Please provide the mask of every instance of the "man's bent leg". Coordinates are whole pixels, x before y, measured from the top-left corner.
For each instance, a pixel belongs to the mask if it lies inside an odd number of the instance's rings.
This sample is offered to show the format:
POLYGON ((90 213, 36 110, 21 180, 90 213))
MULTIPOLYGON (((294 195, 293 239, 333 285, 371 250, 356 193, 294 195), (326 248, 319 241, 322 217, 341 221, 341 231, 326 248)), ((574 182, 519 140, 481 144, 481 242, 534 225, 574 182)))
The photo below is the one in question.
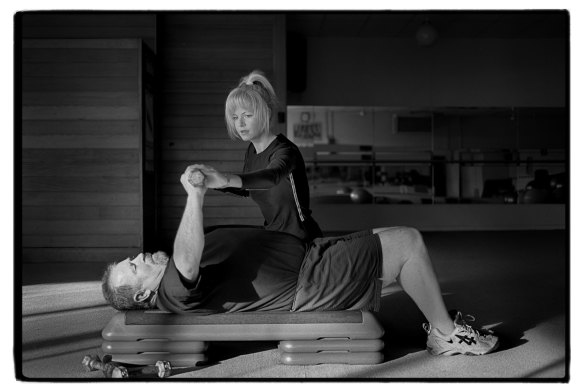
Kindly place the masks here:
POLYGON ((381 242, 383 261, 382 281, 384 287, 397 280, 406 293, 411 297, 433 327, 447 334, 454 330, 454 324, 447 311, 434 270, 421 235, 416 229, 405 227, 395 227, 391 228, 372 230, 378 234, 381 242))

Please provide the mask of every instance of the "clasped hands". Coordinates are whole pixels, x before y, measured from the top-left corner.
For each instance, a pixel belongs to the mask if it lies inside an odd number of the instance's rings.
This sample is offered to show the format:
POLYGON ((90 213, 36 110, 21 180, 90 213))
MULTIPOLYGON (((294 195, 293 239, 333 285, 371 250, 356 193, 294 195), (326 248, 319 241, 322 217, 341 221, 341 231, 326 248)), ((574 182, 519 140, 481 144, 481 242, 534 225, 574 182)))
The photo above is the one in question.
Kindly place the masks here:
POLYGON ((181 176, 181 182, 186 191, 190 194, 194 190, 202 191, 205 192, 207 188, 213 189, 226 187, 228 185, 229 181, 228 177, 224 174, 218 171, 213 167, 201 164, 195 164, 187 167, 185 171, 181 176))

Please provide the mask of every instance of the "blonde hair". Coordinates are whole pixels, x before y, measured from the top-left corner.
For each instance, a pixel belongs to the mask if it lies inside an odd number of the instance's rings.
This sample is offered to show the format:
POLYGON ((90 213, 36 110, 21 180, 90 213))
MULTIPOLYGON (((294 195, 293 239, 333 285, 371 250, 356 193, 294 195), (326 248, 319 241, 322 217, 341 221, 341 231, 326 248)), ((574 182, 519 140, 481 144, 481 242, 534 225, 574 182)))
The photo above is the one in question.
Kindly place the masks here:
POLYGON ((241 139, 235 127, 232 116, 237 108, 243 108, 252 111, 257 118, 264 132, 270 131, 270 125, 275 116, 279 103, 273 87, 263 73, 259 70, 255 70, 241 79, 239 85, 229 93, 225 105, 225 118, 228 134, 232 140, 241 139))

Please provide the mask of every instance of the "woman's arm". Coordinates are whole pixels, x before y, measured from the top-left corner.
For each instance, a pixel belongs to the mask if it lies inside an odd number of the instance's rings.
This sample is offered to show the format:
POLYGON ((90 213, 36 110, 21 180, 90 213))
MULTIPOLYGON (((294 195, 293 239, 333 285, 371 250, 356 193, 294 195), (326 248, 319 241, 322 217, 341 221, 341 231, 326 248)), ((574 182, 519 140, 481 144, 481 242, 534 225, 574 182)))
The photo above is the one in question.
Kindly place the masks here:
POLYGON ((278 184, 283 179, 284 179, 292 172, 296 165, 297 157, 295 152, 289 148, 285 148, 275 152, 267 167, 263 169, 239 175, 243 188, 248 189, 268 189, 278 184))
POLYGON ((267 168, 247 173, 237 174, 230 174, 222 173, 210 166, 206 165, 193 165, 205 175, 207 187, 215 189, 239 188, 250 189, 268 189, 276 185, 292 171, 296 164, 297 157, 292 149, 286 148, 275 152, 267 168))

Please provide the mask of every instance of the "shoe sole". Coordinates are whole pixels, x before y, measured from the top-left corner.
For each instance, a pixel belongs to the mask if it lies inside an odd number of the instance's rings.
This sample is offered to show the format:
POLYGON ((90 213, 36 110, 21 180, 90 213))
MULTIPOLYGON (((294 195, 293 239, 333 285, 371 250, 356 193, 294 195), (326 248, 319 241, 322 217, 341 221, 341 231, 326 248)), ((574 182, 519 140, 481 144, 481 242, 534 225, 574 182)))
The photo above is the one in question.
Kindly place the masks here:
POLYGON ((453 356, 457 355, 478 356, 484 355, 490 353, 491 353, 497 350, 499 346, 499 341, 497 341, 497 343, 490 349, 483 353, 479 353, 465 352, 465 353, 454 350, 449 350, 442 352, 444 353, 435 352, 431 347, 427 347, 426 349, 431 355, 438 356, 453 356))

